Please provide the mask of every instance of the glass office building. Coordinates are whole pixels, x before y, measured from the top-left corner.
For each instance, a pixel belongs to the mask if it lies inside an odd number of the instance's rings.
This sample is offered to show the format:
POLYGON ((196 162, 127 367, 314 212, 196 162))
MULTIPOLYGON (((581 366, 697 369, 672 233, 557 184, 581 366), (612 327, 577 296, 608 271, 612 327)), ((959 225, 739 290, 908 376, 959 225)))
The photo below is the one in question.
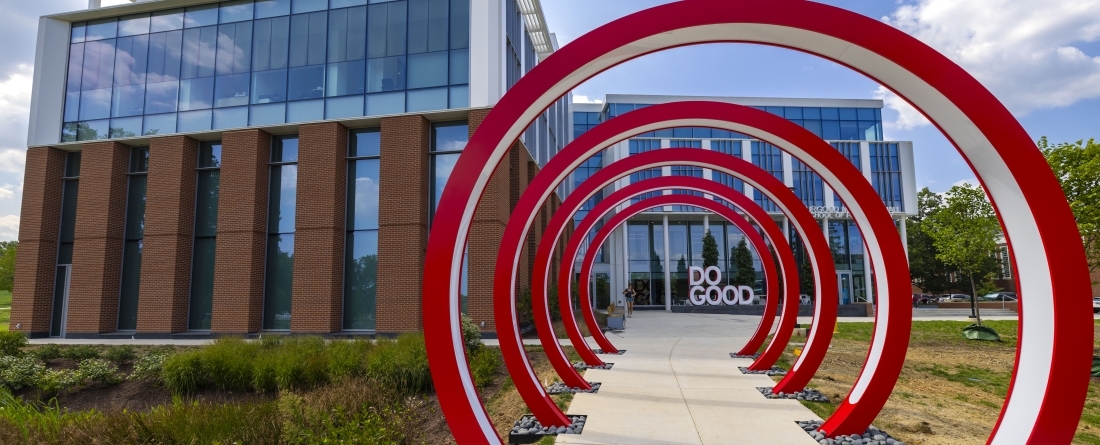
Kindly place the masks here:
MULTIPOLYGON (((423 256, 437 201, 471 134, 505 93, 557 47, 538 0, 150 0, 76 11, 40 17, 21 226, 40 228, 21 239, 21 257, 36 258, 17 269, 11 325, 33 336, 82 338, 201 336, 269 332, 376 334, 419 331, 423 256)), ((473 224, 459 288, 464 312, 493 332, 488 265, 496 263, 492 235, 507 215, 473 224)), ((531 177, 572 139, 571 97, 567 94, 535 119, 510 159, 510 170, 531 177)), ((501 184, 484 199, 508 201, 521 184, 500 177, 501 184)))
MULTIPOLYGON (((916 213, 916 193, 911 142, 884 140, 881 115, 882 101, 870 100, 687 97, 632 95, 608 95, 603 104, 574 104, 574 136, 579 136, 602 122, 653 104, 687 100, 717 100, 745 105, 783 117, 820 136, 853 163, 875 189, 895 219, 904 239, 905 217, 916 213)), ((593 290, 598 307, 614 300, 622 288, 632 285, 640 295, 637 306, 683 305, 688 296, 688 267, 702 267, 702 240, 708 229, 719 246, 719 268, 728 282, 738 270, 732 258, 744 235, 734 226, 713 214, 688 206, 667 206, 635 216, 601 247, 594 270, 593 290)), ((812 210, 832 249, 841 305, 873 301, 869 267, 862 238, 842 202, 814 171, 776 146, 733 131, 705 128, 674 128, 641 134, 613 146, 586 162, 574 177, 588 177, 610 162, 649 150, 675 148, 691 148, 717 151, 747 160, 783 181, 812 210)), ((672 166, 635 173, 595 196, 586 206, 590 207, 618 187, 652 177, 686 175, 714 180, 750 197, 788 231, 800 268, 804 260, 802 242, 775 204, 758 191, 729 175, 703 168, 672 166)), ((753 252, 754 269, 757 273, 756 293, 765 293, 759 252, 753 252)), ((581 212, 576 217, 577 223, 588 214, 581 212)), ((802 289, 803 293, 812 294, 812 289, 802 289)), ((575 235, 591 237, 595 233, 575 235)))

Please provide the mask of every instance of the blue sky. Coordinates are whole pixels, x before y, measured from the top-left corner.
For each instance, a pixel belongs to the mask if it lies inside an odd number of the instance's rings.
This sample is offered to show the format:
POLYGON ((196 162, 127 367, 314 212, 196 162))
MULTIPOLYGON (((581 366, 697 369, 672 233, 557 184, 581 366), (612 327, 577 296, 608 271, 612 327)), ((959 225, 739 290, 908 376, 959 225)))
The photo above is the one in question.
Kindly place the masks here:
MULTIPOLYGON (((1100 78, 1100 31, 1100 11, 1096 8, 1085 8, 1083 20, 1066 17, 1050 19, 1060 9, 1049 5, 1075 2, 1043 1, 970 1, 983 8, 1000 4, 1012 14, 977 14, 965 17, 968 8, 959 8, 954 0, 932 0, 901 2, 877 0, 831 0, 823 2, 878 19, 885 19, 936 47, 969 69, 1009 106, 1035 140, 1044 135, 1053 141, 1072 141, 1100 136, 1100 78), (1033 40, 1041 40, 1027 55, 1034 60, 1054 49, 1075 46, 1091 60, 1082 67, 1067 63, 1063 71, 1075 72, 1075 78, 1060 80, 1069 85, 1083 77, 1085 86, 1043 93, 1053 97, 1070 96, 1054 103, 1017 92, 1030 86, 1028 80, 1044 73, 1044 68, 1006 64, 998 67, 996 63, 1020 48, 1002 33, 1044 21, 1033 40), (1004 48, 993 48, 987 58, 973 58, 974 49, 991 46, 983 37, 1001 41, 1004 48), (949 27, 966 31, 959 34, 935 30, 949 27), (952 49, 970 56, 953 57, 952 49)), ((655 94, 828 98, 879 98, 877 83, 840 65, 812 56, 785 49, 742 44, 717 44, 680 48, 647 56, 607 71, 580 86, 574 94, 600 100, 607 94, 655 94)), ((941 192, 961 181, 973 181, 974 175, 951 144, 932 125, 898 123, 899 111, 888 103, 884 113, 886 139, 914 141, 917 185, 941 192)), ((668 1, 650 0, 542 0, 549 27, 562 45, 611 20, 668 1)))
MULTIPOLYGON (((1072 141, 1100 136, 1100 0, 824 0, 829 3, 891 24, 935 47, 972 73, 1008 106, 1035 139, 1046 134, 1053 142, 1072 141)), ((833 63, 793 51, 749 45, 722 44, 681 48, 637 59, 597 76, 578 88, 575 94, 597 100, 607 94, 653 94, 886 99, 884 118, 886 139, 914 141, 918 185, 941 192, 962 181, 973 181, 973 173, 949 143, 906 104, 881 90, 876 83, 833 63)), ((6 13, 0 33, 0 121, 0 241, 17 238, 36 33, 38 16, 85 8, 88 0, 0 0, 0 9, 6 13)), ((563 45, 610 20, 671 0, 541 0, 549 26, 563 45)), ((103 5, 121 4, 128 0, 103 0, 103 5)))

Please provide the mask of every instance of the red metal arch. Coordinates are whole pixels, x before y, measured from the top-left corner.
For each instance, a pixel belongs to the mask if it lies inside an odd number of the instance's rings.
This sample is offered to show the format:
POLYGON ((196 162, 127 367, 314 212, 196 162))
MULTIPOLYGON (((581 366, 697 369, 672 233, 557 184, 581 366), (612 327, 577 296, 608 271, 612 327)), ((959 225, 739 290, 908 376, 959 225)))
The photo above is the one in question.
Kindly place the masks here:
MULTIPOLYGON (((438 212, 452 217, 435 220, 426 257, 424 323, 433 373, 443 408, 460 443, 499 443, 473 388, 462 351, 458 319, 458 277, 462 255, 460 238, 467 235, 478 197, 510 145, 542 110, 586 79, 623 61, 672 47, 711 42, 746 42, 787 47, 838 61, 880 82, 921 110, 960 150, 971 163, 998 208, 1020 210, 998 213, 1017 258, 1021 295, 1026 295, 1020 318, 1027 320, 1028 329, 1023 329, 1010 393, 990 443, 1068 443, 1076 429, 1087 388, 1092 325, 1086 304, 1090 289, 1083 248, 1069 206, 1060 198, 1061 188, 1025 131, 989 91, 955 64, 916 39, 875 20, 822 4, 797 0, 758 2, 743 0, 692 0, 666 4, 619 19, 577 39, 532 70, 501 100, 473 136, 445 190, 438 212), (445 304, 436 306, 433 298, 445 298, 445 304), (1029 384, 1015 385, 1017 379, 1029 384)), ((869 406, 885 401, 893 382, 883 383, 884 369, 893 368, 886 344, 902 332, 898 323, 878 323, 865 368, 852 393, 823 429, 832 435, 856 430, 870 422, 877 409, 856 413, 855 405, 869 406)), ((880 302, 878 318, 903 320, 908 291, 894 292, 880 273, 875 277, 879 295, 888 296, 880 302)), ((873 261, 882 267, 891 267, 881 249, 868 243, 873 261)), ((827 179, 836 179, 833 173, 817 164, 809 166, 827 179)), ((847 203, 853 194, 837 189, 838 195, 847 203)), ((859 222, 867 216, 853 214, 859 222)))
MULTIPOLYGON (((746 196, 717 182, 694 177, 672 176, 644 180, 617 190, 591 209, 584 219, 579 223, 562 256, 562 261, 568 262, 562 269, 564 273, 559 276, 559 289, 570 290, 572 268, 581 245, 589 231, 608 213, 631 198, 641 194, 664 189, 678 188, 702 192, 716 196, 740 209, 760 227, 778 257, 784 281, 785 301, 799 301, 799 278, 794 256, 781 229, 762 208, 746 196)), ((590 332, 599 330, 594 317, 588 285, 596 252, 611 232, 602 235, 602 230, 590 241, 579 270, 578 291, 581 310, 590 332)), ((779 299, 774 290, 778 289, 779 273, 772 273, 765 264, 765 275, 769 291, 762 319, 752 337, 738 353, 748 355, 756 352, 770 334, 776 313, 779 299)), ((781 344, 773 342, 777 347, 773 357, 755 361, 753 369, 770 368, 783 350, 786 340, 781 344)), ((781 322, 778 330, 790 330, 794 323, 797 311, 781 322)), ((562 209, 567 211, 572 209, 563 205, 562 209)), ((563 291, 559 296, 572 294, 563 291)), ((560 304, 568 303, 563 299, 560 304)))

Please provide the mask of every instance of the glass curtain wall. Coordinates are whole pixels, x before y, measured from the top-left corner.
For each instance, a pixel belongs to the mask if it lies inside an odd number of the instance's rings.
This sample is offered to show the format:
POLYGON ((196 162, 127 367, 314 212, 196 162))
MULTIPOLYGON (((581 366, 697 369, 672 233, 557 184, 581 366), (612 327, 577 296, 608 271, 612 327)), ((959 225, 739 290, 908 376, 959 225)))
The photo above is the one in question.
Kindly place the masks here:
POLYGON ((824 206, 824 186, 822 178, 805 164, 796 158, 792 158, 792 179, 795 194, 800 198, 805 205, 810 206, 824 206))
POLYGON ((69 279, 69 274, 72 262, 74 236, 81 161, 81 152, 68 152, 66 156, 64 171, 61 181, 63 182, 58 252, 57 256, 54 295, 51 314, 51 324, 50 337, 58 337, 64 335, 64 326, 67 313, 67 302, 69 279))
MULTIPOLYGON (((860 143, 844 142, 832 142, 830 144, 849 160, 856 168, 858 170, 862 171, 860 143)), ((834 194, 834 201, 833 206, 838 207, 843 207, 843 203, 838 195, 834 194)))
MULTIPOLYGON (((881 110, 877 108, 852 108, 755 106, 751 108, 769 112, 799 125, 826 140, 862 140, 879 141, 883 140, 881 118, 881 110)), ((639 137, 678 137, 751 139, 747 136, 725 130, 702 128, 679 128, 654 131, 639 137)), ((649 106, 649 104, 610 103, 605 110, 604 120, 615 117, 624 113, 649 106)))
MULTIPOLYGON (((629 155, 634 155, 661 148, 661 141, 658 139, 630 139, 628 145, 629 155)), ((662 176, 662 169, 658 168, 653 168, 636 172, 630 174, 630 183, 636 183, 643 180, 662 176)), ((637 196, 631 199, 631 204, 637 203, 645 199, 660 195, 662 192, 649 192, 637 196)))
MULTIPOLYGON (((430 221, 434 220, 435 212, 443 191, 458 159, 465 147, 469 139, 469 127, 466 121, 434 123, 431 128, 430 159, 430 198, 431 206, 429 216, 430 221)), ((462 274, 460 286, 461 306, 464 313, 466 309, 468 290, 468 245, 464 252, 462 274)))
POLYGON ((195 229, 194 236, 190 301, 188 323, 188 330, 207 330, 211 328, 218 212, 220 185, 220 163, 222 144, 218 142, 202 142, 200 146, 196 172, 197 176, 197 186, 195 208, 195 229))
POLYGON ((131 149, 126 217, 124 233, 124 245, 117 329, 121 331, 136 330, 137 324, 144 223, 149 155, 149 147, 136 147, 131 149))
POLYGON ((898 143, 870 143, 871 183, 887 207, 899 211, 904 210, 902 196, 901 176, 898 143))
POLYGON ((348 117, 469 107, 469 0, 331 0, 236 0, 72 24, 62 134, 62 142, 102 139, 321 120, 348 117))
MULTIPOLYGON (((782 151, 777 147, 768 143, 754 140, 751 144, 752 163, 770 173, 781 181, 783 180, 782 151)), ((777 212, 778 208, 771 200, 758 191, 754 197, 755 202, 766 211, 773 212, 777 212)))
POLYGON ((627 226, 630 284, 636 292, 635 305, 664 305, 665 298, 664 285, 664 231, 662 222, 630 222, 627 226))
POLYGON ((376 325, 377 267, 378 253, 380 136, 379 129, 353 131, 349 139, 347 232, 346 239, 346 258, 343 326, 344 330, 374 330, 376 325))
POLYGON ((297 166, 299 143, 297 135, 272 137, 270 171, 267 259, 263 321, 263 330, 289 330, 291 326, 292 295, 292 282, 296 204, 297 166))

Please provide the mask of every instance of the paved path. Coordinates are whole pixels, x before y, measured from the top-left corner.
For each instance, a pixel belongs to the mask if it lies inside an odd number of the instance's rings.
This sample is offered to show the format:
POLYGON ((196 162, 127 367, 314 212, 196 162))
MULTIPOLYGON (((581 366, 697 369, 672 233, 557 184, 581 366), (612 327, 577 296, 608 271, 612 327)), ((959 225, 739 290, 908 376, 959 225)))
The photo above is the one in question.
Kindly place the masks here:
POLYGON ((770 378, 759 375, 742 375, 736 367, 751 364, 750 360, 729 358, 729 352, 738 350, 754 331, 760 317, 710 314, 673 314, 656 311, 637 311, 627 322, 626 330, 609 338, 617 347, 628 350, 623 356, 601 356, 607 361, 615 364, 612 370, 587 370, 587 380, 603 383, 598 394, 576 394, 569 410, 569 414, 588 414, 588 420, 582 435, 559 435, 556 444, 751 444, 772 443, 811 445, 817 443, 794 423, 799 420, 819 419, 795 400, 766 400, 755 388, 774 384, 770 378))

